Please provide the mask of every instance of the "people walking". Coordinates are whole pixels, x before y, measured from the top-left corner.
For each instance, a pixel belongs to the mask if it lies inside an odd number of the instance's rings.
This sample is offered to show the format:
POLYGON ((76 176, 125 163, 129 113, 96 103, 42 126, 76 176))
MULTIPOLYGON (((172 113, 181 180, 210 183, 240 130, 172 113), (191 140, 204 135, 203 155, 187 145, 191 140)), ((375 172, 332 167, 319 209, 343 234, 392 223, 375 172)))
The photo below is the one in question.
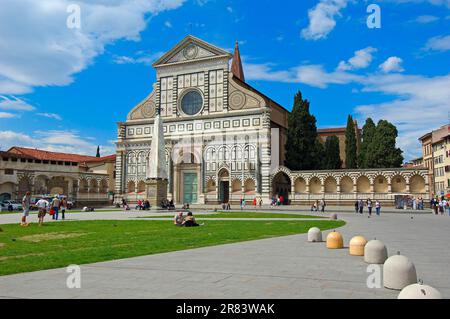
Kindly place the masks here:
POLYGON ((381 210, 381 204, 377 199, 375 204, 376 212, 377 216, 380 216, 381 210))
POLYGON ((414 197, 413 196, 412 203, 412 208, 413 210, 417 210, 417 206, 418 208, 417 203, 417 199, 414 197))
POLYGON ((324 199, 323 198, 320 202, 321 212, 324 213, 325 213, 325 211, 326 203, 324 199))
POLYGON ((23 214, 21 220, 21 226, 28 226, 28 224, 26 221, 26 219, 29 215, 30 206, 31 202, 31 194, 28 190, 22 200, 22 204, 23 214))
POLYGON ((65 214, 67 207, 67 200, 66 198, 62 198, 61 200, 61 204, 60 204, 62 216, 62 220, 65 220, 65 214))
POLYGON ((47 212, 47 209, 50 205, 48 201, 43 198, 40 198, 36 204, 36 205, 38 209, 38 222, 39 226, 42 226, 44 221, 44 218, 47 212))
POLYGON ((363 214, 364 207, 364 203, 362 199, 360 201, 359 199, 358 207, 359 213, 362 214, 363 214))
POLYGON ((354 204, 355 209, 355 213, 359 213, 359 202, 357 199, 354 204))
POLYGON ((369 217, 370 218, 372 214, 372 201, 370 198, 367 200, 367 204, 369 217))
POLYGON ((440 199, 438 204, 439 208, 439 212, 442 216, 444 213, 444 204, 442 199, 440 199))
POLYGON ((51 204, 51 209, 53 209, 54 213, 52 217, 53 220, 58 220, 58 217, 60 205, 61 202, 58 196, 56 195, 52 201, 51 204))
POLYGON ((433 197, 430 201, 430 205, 432 209, 433 210, 435 215, 438 215, 438 204, 436 198, 433 197))

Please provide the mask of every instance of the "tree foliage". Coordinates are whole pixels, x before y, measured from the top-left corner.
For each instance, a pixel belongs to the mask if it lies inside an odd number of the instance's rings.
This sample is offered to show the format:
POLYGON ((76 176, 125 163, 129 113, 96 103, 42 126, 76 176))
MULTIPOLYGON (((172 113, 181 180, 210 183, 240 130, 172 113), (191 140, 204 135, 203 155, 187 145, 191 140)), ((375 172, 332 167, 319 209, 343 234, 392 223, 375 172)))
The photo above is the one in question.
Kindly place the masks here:
POLYGON ((357 168, 357 144, 355 128, 355 124, 353 119, 351 115, 349 115, 348 118, 346 132, 345 137, 346 135, 346 142, 345 140, 346 150, 346 158, 345 165, 347 169, 353 169, 357 168))
POLYGON ((364 126, 363 127, 362 139, 361 146, 358 158, 358 164, 359 168, 371 168, 368 162, 367 155, 368 157, 368 151, 369 147, 373 140, 376 130, 376 126, 373 120, 369 117, 370 118, 367 118, 364 126))
POLYGON ((325 143, 324 150, 324 154, 323 169, 338 169, 342 168, 342 161, 340 157, 340 151, 339 140, 337 136, 333 135, 334 136, 328 136, 325 143))
POLYGON ((288 118, 287 140, 285 150, 285 165, 292 170, 308 170, 321 169, 322 155, 322 147, 318 139, 316 123, 316 118, 310 114, 310 105, 309 101, 303 98, 300 91, 295 95, 293 109, 288 118))
POLYGON ((372 141, 368 146, 366 155, 368 168, 398 168, 402 166, 403 161, 402 150, 396 147, 396 139, 398 136, 398 132, 395 126, 391 123, 385 120, 380 120, 376 128, 372 141))

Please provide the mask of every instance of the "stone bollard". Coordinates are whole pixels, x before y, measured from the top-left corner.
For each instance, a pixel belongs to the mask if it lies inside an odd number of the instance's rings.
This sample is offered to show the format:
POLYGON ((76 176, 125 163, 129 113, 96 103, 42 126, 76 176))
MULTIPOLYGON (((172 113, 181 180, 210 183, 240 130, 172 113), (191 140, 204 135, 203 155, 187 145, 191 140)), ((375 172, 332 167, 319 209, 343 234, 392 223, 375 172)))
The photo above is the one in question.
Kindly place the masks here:
POLYGON ((375 239, 370 241, 366 244, 366 245, 364 249, 364 260, 366 263, 373 264, 384 264, 388 257, 387 249, 386 246, 380 241, 375 239))
POLYGON ((341 234, 338 232, 334 231, 330 233, 329 233, 327 237, 326 246, 329 249, 339 249, 343 248, 343 238, 341 234))
POLYGON ((367 243, 367 240, 362 236, 356 236, 352 238, 349 244, 349 254, 353 256, 364 256, 364 249, 367 243))
POLYGON ((316 227, 312 227, 314 228, 310 228, 308 232, 308 242, 322 242, 322 233, 320 229, 316 227))
POLYGON ((330 218, 330 219, 334 220, 337 220, 338 218, 337 214, 335 213, 331 215, 330 218))
POLYGON ((424 285, 422 281, 419 281, 419 283, 413 284, 406 287, 399 293, 398 298, 399 299, 443 299, 441 293, 436 289, 430 286, 426 285, 424 285))
POLYGON ((383 275, 384 287, 395 290, 401 290, 407 286, 412 284, 417 283, 417 275, 416 270, 414 265, 407 257, 400 255, 399 251, 397 256, 395 255, 388 258, 384 264, 383 271, 383 275))

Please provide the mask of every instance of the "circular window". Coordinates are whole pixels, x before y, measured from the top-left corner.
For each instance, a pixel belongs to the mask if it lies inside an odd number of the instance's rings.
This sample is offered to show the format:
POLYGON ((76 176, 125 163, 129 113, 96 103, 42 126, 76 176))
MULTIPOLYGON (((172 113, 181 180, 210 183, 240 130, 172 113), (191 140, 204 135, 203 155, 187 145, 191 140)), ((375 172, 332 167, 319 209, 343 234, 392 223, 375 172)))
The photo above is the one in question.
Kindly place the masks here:
POLYGON ((190 91, 184 95, 181 101, 181 110, 187 115, 188 115, 192 116, 197 114, 201 111, 203 104, 203 99, 201 94, 197 91, 190 91))

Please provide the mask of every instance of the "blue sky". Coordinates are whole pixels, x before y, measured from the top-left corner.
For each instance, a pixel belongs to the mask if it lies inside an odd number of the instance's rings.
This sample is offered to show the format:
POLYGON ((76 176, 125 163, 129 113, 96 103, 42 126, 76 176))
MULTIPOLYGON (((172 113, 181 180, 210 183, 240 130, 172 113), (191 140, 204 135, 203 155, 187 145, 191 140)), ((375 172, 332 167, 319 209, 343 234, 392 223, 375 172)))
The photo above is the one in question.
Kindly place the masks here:
POLYGON ((450 0, 410 0, 361 1, 337 0, 306 1, 152 0, 69 1, 65 0, 34 1, 30 0, 2 0, 0 14, 0 148, 6 149, 13 145, 31 146, 57 151, 95 154, 96 146, 100 144, 104 153, 113 153, 116 134, 116 122, 125 120, 128 111, 151 92, 156 75, 150 64, 164 52, 168 51, 189 33, 206 41, 231 51, 235 41, 239 40, 247 82, 290 110, 294 94, 299 89, 311 103, 311 110, 317 118, 319 127, 344 126, 349 113, 362 122, 368 115, 377 120, 384 118, 396 124, 400 132, 399 141, 407 160, 420 155, 419 135, 448 123, 450 109, 450 0), (377 3, 381 9, 381 29, 369 29, 366 24, 368 4, 377 3), (80 10, 80 29, 67 29, 68 7, 78 3, 80 10))

